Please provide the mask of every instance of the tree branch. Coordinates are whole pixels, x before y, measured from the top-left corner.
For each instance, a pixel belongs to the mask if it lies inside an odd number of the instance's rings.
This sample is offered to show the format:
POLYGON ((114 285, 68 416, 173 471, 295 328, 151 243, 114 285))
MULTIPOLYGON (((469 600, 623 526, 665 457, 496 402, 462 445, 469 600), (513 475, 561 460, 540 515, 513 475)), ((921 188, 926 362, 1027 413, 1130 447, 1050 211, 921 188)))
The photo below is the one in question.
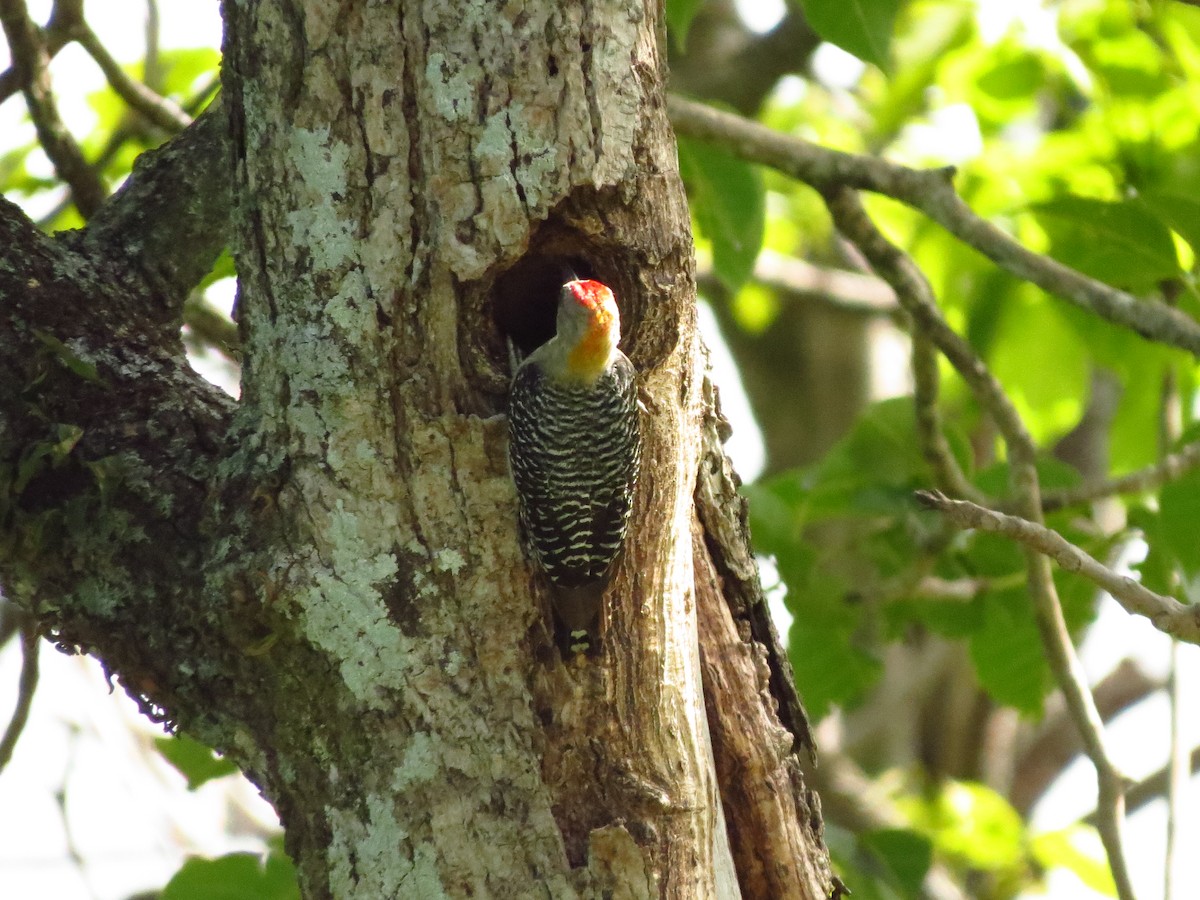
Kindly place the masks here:
POLYGON ((797 138, 783 135, 757 123, 673 95, 668 98, 668 111, 677 133, 715 142, 743 159, 769 166, 825 192, 838 185, 887 195, 922 212, 1007 271, 1112 322, 1119 324, 1149 339, 1200 354, 1200 324, 1179 311, 1156 301, 1142 300, 1082 274, 1054 260, 1028 250, 998 228, 975 214, 953 190, 953 169, 914 170, 879 159, 830 150, 797 138))
MULTIPOLYGON (((891 288, 878 277, 847 270, 818 266, 801 259, 780 254, 764 248, 757 257, 752 277, 753 281, 789 298, 808 300, 825 304, 840 311, 871 317, 896 317, 900 311, 891 288)), ((711 267, 697 266, 697 283, 704 293, 711 294, 719 284, 711 267)))
POLYGON ((38 662, 39 638, 35 624, 28 620, 20 629, 22 656, 22 665, 18 682, 17 702, 8 725, 0 739, 0 774, 4 770, 11 758, 13 751, 26 724, 38 682, 39 666, 38 662))
MULTIPOLYGON (((1045 716, 1028 743, 1018 752, 1013 765, 1014 777, 1007 798, 1022 816, 1026 816, 1048 788, 1083 748, 1070 713, 1060 695, 1049 698, 1045 716)), ((1102 720, 1107 723, 1163 686, 1162 680, 1148 677, 1135 662, 1126 658, 1092 688, 1092 692, 1102 720)))
POLYGON ((792 667, 774 626, 759 576, 757 564, 750 550, 747 502, 737 489, 740 483, 721 446, 729 434, 729 424, 721 412, 716 386, 706 376, 703 383, 705 414, 703 422, 703 451, 694 493, 696 510, 704 531, 706 546, 722 583, 722 592, 736 621, 744 624, 753 639, 766 653, 770 679, 770 691, 777 704, 780 722, 792 736, 792 752, 803 752, 815 761, 816 751, 807 714, 796 689, 792 667))
POLYGON ((942 316, 923 274, 908 256, 885 239, 868 217, 857 194, 850 190, 833 188, 825 198, 837 229, 860 250, 879 276, 893 288, 902 307, 912 317, 915 328, 921 329, 961 375, 982 406, 994 416, 1001 432, 1010 443, 1029 443, 1030 439, 1018 414, 1000 385, 967 341, 951 328, 942 316))
POLYGON ((218 98, 194 123, 165 145, 140 155, 129 178, 115 195, 99 210, 81 236, 68 239, 72 247, 96 260, 116 261, 142 277, 160 299, 160 313, 179 319, 188 292, 210 271, 227 242, 231 204, 226 115, 218 98))
MULTIPOLYGON (((966 341, 950 328, 942 317, 924 275, 906 254, 887 241, 867 216, 856 193, 842 186, 826 188, 824 198, 838 230, 857 246, 880 276, 892 285, 901 304, 960 373, 980 403, 991 413, 1009 449, 1010 479, 1019 511, 1033 519, 1042 518, 1035 445, 1015 408, 994 377, 966 341)), ((1070 638, 1046 557, 1028 549, 1026 553, 1027 582, 1042 641, 1052 670, 1069 707, 1097 773, 1100 802, 1097 807, 1105 813, 1099 828, 1120 898, 1132 900, 1133 893, 1123 849, 1123 779, 1112 764, 1105 745, 1103 725, 1087 686, 1086 678, 1070 638)))
POLYGON ((128 105, 154 124, 171 134, 181 131, 189 126, 193 120, 175 102, 158 94, 129 76, 103 45, 97 36, 85 22, 81 22, 75 33, 75 37, 102 70, 110 86, 128 105))
POLYGON ((179 714, 200 715, 214 690, 238 691, 228 682, 218 687, 175 665, 179 659, 203 660, 206 673, 235 672, 247 659, 236 647, 218 648, 201 640, 219 614, 198 600, 204 590, 201 530, 217 462, 228 454, 233 401, 194 373, 186 363, 176 322, 161 313, 138 280, 118 277, 106 259, 88 259, 38 231, 18 207, 0 197, 0 383, 11 388, 0 392, 0 471, 26 473, 0 492, 0 517, 5 521, 6 551, 0 555, 0 583, 22 586, 18 601, 66 647, 95 650, 150 712, 147 695, 179 714))
MULTIPOLYGON (((61 49, 73 40, 73 32, 77 24, 83 21, 83 0, 55 0, 49 21, 43 32, 45 51, 48 60, 53 58, 61 49)), ((22 77, 18 66, 14 63, 0 75, 0 104, 22 88, 22 77)))
POLYGON ((1182 641, 1200 645, 1200 606, 1184 604, 1173 598, 1155 593, 1131 577, 1118 574, 1052 530, 1043 525, 964 501, 953 500, 936 491, 918 491, 916 495, 921 504, 945 514, 951 522, 962 528, 972 528, 1008 537, 1052 559, 1064 570, 1077 573, 1108 592, 1129 612, 1147 617, 1156 628, 1182 641))
POLYGON ((817 800, 805 784, 796 751, 796 736, 780 727, 769 685, 771 670, 768 660, 771 650, 754 640, 745 628, 740 633, 734 611, 724 600, 721 580, 706 543, 704 529, 697 520, 693 525, 698 639, 706 709, 716 770, 724 803, 726 823, 744 897, 801 897, 807 883, 828 883, 829 871, 804 872, 810 861, 803 847, 819 837, 821 829, 817 800), (758 685, 755 691, 745 694, 736 687, 747 682, 758 685), (759 703, 747 703, 748 695, 761 699, 759 703))
POLYGON ((214 347, 223 354, 232 359, 237 359, 240 355, 240 338, 237 326, 225 316, 201 297, 193 295, 188 298, 183 307, 183 321, 200 343, 214 347))
MULTIPOLYGON (((1170 770, 1168 765, 1158 770, 1145 779, 1136 783, 1129 788, 1126 795, 1128 812, 1132 813, 1150 802, 1164 796, 1168 789, 1170 770)), ((1190 771, 1192 775, 1200 773, 1200 747, 1194 747, 1190 754, 1190 771)), ((1099 812, 1094 810, 1086 816, 1083 821, 1094 826, 1099 812)))
POLYGON ((1159 462, 1117 478, 1053 492, 1047 492, 1043 497, 1043 509, 1048 512, 1079 505, 1115 495, 1149 491, 1176 479, 1200 466, 1200 441, 1185 446, 1175 453, 1164 456, 1159 462))
POLYGON ((799 7, 789 7, 783 19, 766 34, 755 34, 749 30, 731 2, 703 4, 689 29, 684 53, 676 52, 676 41, 669 42, 671 82, 674 87, 690 95, 703 97, 728 105, 744 114, 754 113, 784 74, 805 72, 821 38, 811 29, 799 7))
POLYGON ((935 346, 920 325, 913 328, 912 341, 912 367, 914 375, 914 401, 917 435, 924 457, 933 471, 935 483, 956 496, 982 501, 985 497, 966 477, 953 453, 945 436, 938 407, 939 383, 937 354, 935 346))
POLYGON ((145 32, 145 49, 142 79, 146 87, 157 93, 161 93, 164 71, 161 63, 160 48, 161 20, 157 0, 147 0, 147 14, 145 32))
POLYGON ((969 603, 988 591, 1002 590, 1009 586, 1011 580, 1017 577, 1019 573, 1002 578, 977 577, 948 580, 932 575, 926 575, 915 582, 902 596, 915 599, 952 603, 969 603))
POLYGON ((49 56, 41 32, 29 16, 23 0, 0 0, 0 20, 10 48, 13 64, 42 148, 53 164, 58 175, 69 187, 74 203, 84 217, 90 217, 100 206, 108 192, 100 176, 84 159, 82 151, 61 119, 52 93, 48 71, 49 56))

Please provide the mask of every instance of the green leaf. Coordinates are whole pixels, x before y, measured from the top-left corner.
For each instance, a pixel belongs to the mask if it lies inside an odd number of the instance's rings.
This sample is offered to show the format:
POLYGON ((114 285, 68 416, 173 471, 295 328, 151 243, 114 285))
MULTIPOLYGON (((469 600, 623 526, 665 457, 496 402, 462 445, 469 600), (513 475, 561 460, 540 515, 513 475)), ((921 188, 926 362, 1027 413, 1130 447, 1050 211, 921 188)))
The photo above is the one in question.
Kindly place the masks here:
POLYGON ((82 460, 83 465, 91 474, 100 492, 102 503, 106 503, 111 497, 116 488, 123 482, 128 470, 128 463, 119 453, 92 460, 82 460))
MULTIPOLYGON (((918 448, 912 397, 899 397, 873 404, 862 414, 853 427, 816 466, 791 470, 742 489, 750 499, 751 524, 756 546, 764 553, 783 553, 800 538, 807 524, 833 518, 858 517, 871 534, 885 538, 878 550, 886 555, 888 546, 896 547, 896 536, 883 536, 896 525, 907 527, 936 517, 917 511, 910 492, 929 483, 928 468, 918 448)), ((952 449, 963 468, 969 471, 970 446, 957 429, 950 428, 947 435, 952 449)))
POLYGON ((892 883, 894 879, 889 878, 882 861, 859 840, 858 836, 828 820, 826 824, 825 840, 834 869, 844 880, 848 889, 852 890, 852 900, 903 900, 902 895, 892 883))
POLYGON ((821 38, 884 70, 889 68, 891 43, 894 23, 901 4, 899 0, 802 0, 802 5, 808 22, 821 38))
POLYGON ((995 871, 1018 866, 1022 861, 1024 830, 1020 816, 1004 797, 982 784, 963 781, 946 781, 935 793, 918 796, 901 796, 896 799, 897 806, 908 815, 913 827, 930 836, 938 850, 971 866, 988 871, 995 871))
POLYGON ((1041 444, 1057 439, 1076 425, 1083 414, 1088 396, 1091 375, 1087 347, 1076 332, 1060 314, 1055 301, 1035 291, 1019 291, 1009 298, 1000 312, 989 361, 993 370, 1036 440, 1041 444))
POLYGON ((675 47, 682 51, 686 50, 686 40, 692 21, 700 9, 704 6, 705 0, 667 0, 665 13, 671 37, 675 47))
POLYGON ((1045 695, 1051 684, 1051 675, 1042 651, 1042 645, 1029 598, 1022 588, 994 593, 980 599, 984 606, 984 625, 969 637, 970 656, 980 683, 995 700, 1031 715, 1041 714, 1045 695))
MULTIPOLYGON (((1077 40, 1070 41, 1069 46, 1078 53, 1091 71, 1102 79, 1113 96, 1149 100, 1165 90, 1170 84, 1169 76, 1164 71, 1165 56, 1150 36, 1133 24, 1131 10, 1123 10, 1118 14, 1122 20, 1112 17, 1101 26, 1101 32, 1096 35, 1097 39, 1086 44, 1077 40)), ((1068 25, 1063 31, 1069 35, 1071 30, 1068 25)), ((1098 4, 1096 8, 1103 8, 1107 4, 1098 4)))
POLYGON ((216 49, 208 47, 163 50, 159 56, 159 63, 165 74, 164 85, 164 92, 178 101, 190 99, 198 88, 198 83, 212 76, 219 70, 221 55, 216 49))
MULTIPOLYGON (((1157 446, 1152 436, 1156 432, 1146 424, 1156 421, 1160 411, 1162 385, 1164 374, 1173 364, 1181 374, 1192 366, 1190 356, 1136 339, 1127 332, 1124 336, 1124 352, 1118 369, 1122 392, 1115 417, 1110 430, 1110 452, 1114 474, 1128 471, 1157 462, 1157 446)), ((1111 332, 1113 327, 1104 322, 1104 332, 1111 332)))
POLYGON ((1188 243, 1196 254, 1200 257, 1200 202, 1193 197, 1165 191, 1142 193, 1141 198, 1148 207, 1188 243))
POLYGON ((922 15, 910 17, 903 31, 897 31, 888 60, 892 68, 887 79, 880 79, 875 94, 865 93, 861 100, 868 103, 871 121, 864 135, 865 147, 887 147, 912 119, 927 114, 930 91, 943 92, 938 80, 946 59, 965 47, 975 35, 973 11, 968 5, 945 4, 938 6, 928 6, 922 15))
POLYGON ((905 598, 893 601, 887 604, 884 611, 890 635, 904 635, 913 623, 918 623, 943 636, 954 638, 968 637, 980 627, 983 621, 983 607, 978 600, 967 602, 953 602, 942 599, 905 598))
POLYGON ((27 194, 53 186, 53 182, 30 175, 27 165, 29 155, 38 145, 35 141, 27 144, 7 150, 0 154, 0 193, 18 192, 27 194))
POLYGON ((759 173, 750 165, 707 144, 681 137, 678 141, 680 173, 688 189, 692 209, 701 231, 713 244, 713 264, 717 275, 732 292, 750 279, 762 243, 765 224, 765 193, 759 173))
POLYGON ((788 642, 789 655, 807 707, 814 720, 819 720, 834 704, 845 705, 857 701, 878 679, 883 667, 871 651, 865 630, 864 605, 852 598, 844 581, 816 565, 816 551, 808 545, 797 545, 790 553, 777 557, 780 574, 788 588, 787 602, 794 615, 788 642))
POLYGON ((208 781, 238 772, 238 768, 232 761, 217 756, 211 748, 183 734, 172 737, 157 738, 155 742, 158 750, 187 780, 189 790, 194 790, 208 781))
POLYGON ((1044 84, 1046 76, 1045 66, 1039 57, 1023 52, 1001 60, 981 74, 975 84, 978 89, 994 98, 1004 100, 1030 100, 1037 89, 1044 84))
POLYGON ((1200 471, 1193 470, 1180 478, 1163 486, 1160 492, 1160 534, 1168 550, 1172 553, 1190 580, 1200 574, 1200 541, 1198 537, 1198 524, 1200 520, 1200 471))
POLYGON ((1132 567, 1137 571, 1144 586, 1153 591, 1166 595, 1173 595, 1178 589, 1178 562, 1163 533, 1163 525, 1160 513, 1145 506, 1140 505, 1127 510, 1128 525, 1141 531, 1147 546, 1147 553, 1144 559, 1132 567))
POLYGON ((818 721, 829 712, 834 705, 845 706, 857 703, 882 675, 882 665, 876 657, 859 645, 856 636, 859 614, 847 605, 845 617, 826 616, 819 618, 806 618, 812 611, 806 596, 804 608, 797 610, 788 638, 789 657, 806 706, 814 721, 818 721))
POLYGON ((203 291, 216 282, 225 278, 236 277, 236 271, 233 258, 228 249, 224 248, 214 264, 213 268, 201 281, 196 289, 203 291))
POLYGON ((161 895, 162 900, 299 900, 300 895, 294 865, 283 853, 271 852, 264 861, 257 854, 235 853, 213 859, 194 857, 188 860, 164 888, 161 895))
POLYGON ((863 844, 877 856, 907 896, 920 896, 922 884, 932 862, 932 844, 929 838, 910 830, 902 829, 881 829, 863 833, 860 838, 863 844))
POLYGON ((84 430, 79 426, 57 422, 53 427, 53 435, 51 439, 34 443, 24 452, 18 465, 12 489, 15 494, 21 494, 29 484, 33 477, 49 468, 57 468, 70 454, 84 434, 84 430))
POLYGON ((801 539, 808 477, 804 469, 794 469, 755 484, 743 485, 742 492, 749 500, 749 515, 754 546, 758 552, 766 554, 785 554, 801 539))
POLYGON ((1095 830, 1089 827, 1072 826, 1064 829, 1039 835, 1030 840, 1030 849, 1034 858, 1046 869, 1063 868, 1072 872, 1089 888, 1107 896, 1117 896, 1115 884, 1103 847, 1095 830), (1092 844, 1090 849, 1080 845, 1092 844))
MULTIPOLYGON (((900 514, 912 509, 911 490, 929 482, 928 468, 920 452, 916 434, 915 415, 912 397, 898 397, 875 403, 862 414, 849 433, 836 444, 812 472, 810 493, 807 499, 807 516, 811 520, 850 512, 884 514, 900 514)), ((965 443, 951 434, 951 443, 961 464, 967 468, 969 452, 965 443)))
MULTIPOLYGON (((1035 465, 1042 490, 1066 489, 1076 487, 1081 483, 1081 476, 1075 468, 1063 461, 1050 456, 1042 456, 1037 459, 1035 465)), ((994 464, 980 471, 975 479, 975 484, 985 493, 997 496, 1005 494, 1011 487, 1011 472, 1007 462, 994 464)))
POLYGON ((72 372, 90 382, 102 385, 108 386, 107 382, 99 376, 97 368, 94 363, 84 360, 59 339, 45 331, 36 328, 31 331, 37 339, 46 347, 72 372))
POLYGON ((1136 200, 1112 202, 1077 196, 1063 196, 1030 208, 1052 240, 1051 254, 1061 261, 1091 276, 1117 286, 1140 292, 1152 289, 1161 280, 1178 276, 1180 269, 1174 242, 1167 226, 1147 205, 1136 200))

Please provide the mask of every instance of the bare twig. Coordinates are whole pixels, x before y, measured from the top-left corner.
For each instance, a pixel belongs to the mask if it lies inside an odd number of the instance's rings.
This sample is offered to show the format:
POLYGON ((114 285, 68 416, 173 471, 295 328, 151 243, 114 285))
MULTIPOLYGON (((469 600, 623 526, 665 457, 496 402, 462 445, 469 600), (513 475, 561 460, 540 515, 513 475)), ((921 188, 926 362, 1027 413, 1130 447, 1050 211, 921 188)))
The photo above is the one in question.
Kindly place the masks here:
MULTIPOLYGON (((1013 764, 1014 778, 1007 798, 1023 817, 1027 817, 1034 806, 1068 765, 1083 750, 1078 731, 1060 695, 1048 698, 1045 715, 1027 745, 1020 750, 1013 764)), ((1092 687, 1092 692, 1102 720, 1106 723, 1163 687, 1164 681, 1149 676, 1133 660, 1126 658, 1092 687)))
POLYGON ((953 190, 953 169, 917 170, 893 164, 881 159, 838 152, 778 132, 747 119, 672 95, 668 100, 668 111, 677 133, 718 143, 742 159, 768 166, 826 192, 839 186, 871 191, 889 196, 921 211, 1007 271, 1112 322, 1118 323, 1149 339, 1200 354, 1200 324, 1175 309, 1156 301, 1145 301, 1086 276, 1047 257, 1031 252, 998 228, 975 214, 953 190))
POLYGON ((53 164, 59 177, 69 186, 74 203, 84 217, 90 217, 99 207, 107 195, 107 190, 97 171, 88 165, 79 146, 66 127, 59 115, 50 84, 48 70, 49 56, 40 30, 30 18, 23 0, 0 0, 0 21, 10 48, 14 67, 42 148, 53 164))
POLYGON ((18 683, 18 694, 16 706, 4 734, 0 738, 0 773, 4 769, 10 760, 17 742, 27 722, 38 679, 38 664, 39 638, 32 622, 27 622, 20 629, 22 656, 22 665, 18 683))
POLYGON ((240 340, 237 326, 219 311, 201 297, 193 295, 185 302, 183 309, 183 322, 200 342, 213 347, 229 358, 236 359, 240 356, 240 340))
POLYGON ((75 37, 98 65, 112 88, 129 106, 155 125, 171 134, 177 133, 191 124, 192 119, 173 101, 156 93, 148 87, 132 78, 111 55, 88 25, 80 24, 75 37))
POLYGON ((143 81, 146 86, 156 93, 160 93, 163 79, 163 71, 160 55, 160 45, 161 23, 157 0, 147 0, 147 13, 145 33, 146 48, 143 63, 143 81))
POLYGON ((1013 576, 964 578, 949 580, 931 575, 919 579, 913 587, 905 593, 906 598, 953 603, 966 603, 974 600, 985 593, 1020 586, 1024 579, 1018 571, 1013 576))
MULTIPOLYGON (((1145 779, 1134 784, 1127 791, 1128 812, 1132 813, 1149 803, 1164 796, 1168 789, 1169 767, 1163 767, 1145 779)), ((1195 747, 1190 751, 1189 766, 1191 774, 1200 773, 1200 747, 1195 747)), ((1088 824, 1095 825, 1097 814, 1095 810, 1082 820, 1088 824)))
POLYGON ((1169 752, 1167 790, 1167 816, 1164 858, 1164 900, 1180 900, 1184 895, 1180 877, 1179 837, 1183 832, 1181 824, 1188 810, 1185 794, 1190 773, 1189 756, 1183 741, 1184 717, 1187 712, 1184 705, 1184 693, 1180 676, 1180 643, 1174 640, 1171 644, 1169 677, 1167 691, 1170 702, 1169 752))
MULTIPOLYGON (((892 285, 902 306, 960 373, 982 406, 991 414, 1009 449, 1010 478, 1018 510, 1037 522, 1042 516, 1034 442, 1005 392, 972 348, 943 320, 926 279, 909 257, 885 239, 867 216, 856 193, 846 187, 825 186, 824 197, 838 231, 856 245, 879 275, 892 285)), ((1105 745, 1104 728, 1066 626, 1047 558, 1029 547, 1025 554, 1027 583, 1043 645, 1052 670, 1097 773, 1101 837, 1109 858, 1110 868, 1121 900, 1132 900, 1133 892, 1123 848, 1123 779, 1113 765, 1105 745)))
MULTIPOLYGON (((76 25, 83 20, 82 10, 83 0, 55 0, 49 21, 43 32, 46 55, 50 60, 65 46, 73 40, 73 32, 76 25)), ((22 78, 18 67, 14 64, 0 74, 0 104, 22 88, 22 78)))
POLYGON ((1113 571, 1051 529, 1041 524, 986 508, 966 501, 953 500, 936 491, 917 491, 917 498, 921 503, 944 514, 952 522, 962 528, 972 528, 1006 536, 1052 559, 1064 570, 1077 573, 1111 594, 1128 612, 1144 616, 1161 631, 1185 642, 1200 644, 1200 605, 1186 605, 1171 597, 1154 593, 1132 578, 1113 571))
POLYGON ((1163 457, 1158 463, 1117 478, 1054 492, 1047 492, 1043 497, 1043 509, 1048 512, 1083 504, 1099 499, 1122 494, 1137 493, 1151 490, 1165 483, 1176 479, 1200 466, 1200 441, 1185 446, 1175 453, 1163 457))
POLYGON ((858 247, 878 275, 891 285, 905 311, 912 317, 915 327, 921 329, 961 375, 982 406, 992 413, 1001 432, 1010 443, 1030 441, 1017 412, 1000 385, 968 343, 946 323, 933 298, 932 292, 923 274, 908 256, 885 239, 868 217, 857 194, 851 190, 833 189, 825 198, 837 229, 858 247))
MULTIPOLYGON (((1188 761, 1183 739, 1184 696, 1180 676, 1180 645, 1178 641, 1171 641, 1167 690, 1170 711, 1167 801, 1167 815, 1164 856, 1164 900, 1176 900, 1182 896, 1178 879, 1178 839, 1180 832, 1180 823, 1186 812, 1184 797, 1188 778, 1188 761)), ((1159 410, 1159 450, 1160 458, 1179 438, 1183 425, 1183 401, 1173 366, 1168 364, 1164 369, 1159 410)), ((1179 578, 1173 573, 1171 588, 1177 588, 1179 578)))
POLYGON ((914 401, 916 421, 916 431, 923 455, 933 471, 935 483, 944 490, 954 495, 980 502, 986 502, 985 496, 969 481, 959 465, 945 435, 938 406, 939 386, 938 361, 936 347, 920 325, 913 327, 912 342, 912 365, 914 376, 914 401))
MULTIPOLYGON (((190 116, 197 117, 209 101, 220 90, 221 82, 220 72, 216 71, 208 78, 183 105, 184 112, 190 116)), ((218 102, 213 98, 213 103, 218 102)))
MULTIPOLYGON (((752 280, 788 298, 812 299, 844 312, 871 317, 896 317, 900 311, 891 288, 876 276, 840 269, 822 267, 800 259, 783 255, 764 248, 756 259, 752 280)), ((703 287, 713 285, 716 277, 710 267, 698 266, 697 281, 703 287)))

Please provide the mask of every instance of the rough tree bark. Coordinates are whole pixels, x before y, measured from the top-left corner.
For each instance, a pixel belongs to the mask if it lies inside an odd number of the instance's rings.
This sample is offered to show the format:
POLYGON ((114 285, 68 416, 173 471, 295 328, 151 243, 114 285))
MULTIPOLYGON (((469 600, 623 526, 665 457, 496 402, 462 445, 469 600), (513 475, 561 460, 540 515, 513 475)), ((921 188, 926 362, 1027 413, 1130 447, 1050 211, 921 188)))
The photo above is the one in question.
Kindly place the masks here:
POLYGON ((95 652, 145 708, 230 754, 277 804, 306 897, 826 897, 830 881, 816 799, 805 787, 798 760, 812 745, 761 596, 693 315, 694 289, 687 213, 664 109, 660 9, 653 3, 321 2, 228 0, 223 104, 141 166, 82 234, 46 239, 9 203, 0 215, 0 580, 62 646, 95 652), (559 258, 571 258, 614 287, 622 308, 626 350, 641 373, 646 447, 628 549, 609 593, 598 654, 563 662, 550 637, 547 600, 520 547, 505 448, 506 335, 525 346, 544 337, 553 313, 547 278, 559 258), (236 405, 190 372, 178 335, 183 300, 228 236, 238 265, 244 384, 236 405))

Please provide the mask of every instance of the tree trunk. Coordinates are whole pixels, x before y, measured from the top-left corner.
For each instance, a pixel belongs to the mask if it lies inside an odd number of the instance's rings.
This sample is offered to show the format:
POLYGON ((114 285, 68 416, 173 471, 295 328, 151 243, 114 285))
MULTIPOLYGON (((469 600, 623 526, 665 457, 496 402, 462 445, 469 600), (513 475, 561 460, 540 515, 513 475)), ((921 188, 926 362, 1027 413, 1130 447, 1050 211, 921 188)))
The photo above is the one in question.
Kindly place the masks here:
MULTIPOLYGON (((5 381, 26 388, 2 408, 18 425, 4 431, 3 586, 65 644, 95 651, 145 707, 231 755, 277 804, 306 897, 824 897, 829 880, 818 813, 797 766, 809 737, 761 598, 696 331, 689 223, 664 110, 658 8, 619 0, 581 4, 239 2, 227 1, 223 115, 229 132, 195 152, 233 161, 232 243, 239 273, 244 385, 237 409, 189 372, 177 334, 187 275, 164 280, 127 229, 92 227, 82 238, 50 242, 5 208, 0 293, 15 329, 0 341, 5 381), (552 276, 566 259, 613 286, 622 309, 623 346, 641 373, 645 448, 627 550, 608 593, 597 654, 563 661, 553 642, 546 591, 521 549, 506 450, 507 337, 526 347, 552 327, 552 276), (31 452, 46 460, 43 479, 23 477, 31 452)), ((180 188, 182 210, 152 224, 168 232, 216 190, 202 180, 180 188)), ((185 164, 159 158, 178 183, 185 164)))

